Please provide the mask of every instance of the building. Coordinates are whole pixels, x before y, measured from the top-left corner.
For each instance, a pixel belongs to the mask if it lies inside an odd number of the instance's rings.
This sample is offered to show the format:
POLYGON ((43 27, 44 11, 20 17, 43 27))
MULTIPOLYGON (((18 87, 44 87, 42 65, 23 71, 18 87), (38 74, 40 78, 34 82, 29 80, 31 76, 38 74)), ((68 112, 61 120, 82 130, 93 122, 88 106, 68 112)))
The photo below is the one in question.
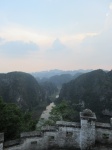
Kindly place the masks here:
POLYGON ((0 150, 47 150, 54 149, 52 150, 63 149, 74 149, 85 150, 89 149, 94 150, 112 150, 112 119, 110 119, 110 124, 108 123, 104 123, 96 122, 96 115, 91 110, 87 109, 84 110, 84 111, 80 113, 80 123, 74 122, 57 121, 55 126, 49 126, 43 127, 41 131, 37 131, 21 133, 21 135, 20 139, 15 140, 6 142, 2 141, 4 140, 3 133, 0 134, 0 150))

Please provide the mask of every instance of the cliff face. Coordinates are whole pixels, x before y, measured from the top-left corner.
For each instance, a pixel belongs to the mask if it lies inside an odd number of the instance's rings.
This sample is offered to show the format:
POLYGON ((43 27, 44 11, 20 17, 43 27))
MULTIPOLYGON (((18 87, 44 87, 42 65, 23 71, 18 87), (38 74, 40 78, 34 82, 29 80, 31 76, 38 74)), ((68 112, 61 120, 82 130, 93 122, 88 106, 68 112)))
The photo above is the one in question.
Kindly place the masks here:
POLYGON ((9 72, 11 73, 4 74, 0 74, 0 96, 2 96, 4 100, 4 101, 9 102, 15 103, 20 107, 24 109, 31 109, 35 107, 40 105, 41 104, 45 103, 44 95, 43 91, 34 77, 27 73, 21 72, 9 72))
POLYGON ((65 100, 69 101, 70 103, 75 104, 83 103, 85 108, 88 108, 92 110, 98 114, 102 114, 100 113, 105 111, 103 110, 106 110, 111 111, 112 101, 112 71, 108 72, 104 72, 103 70, 96 70, 89 73, 86 73, 82 75, 68 83, 63 85, 63 86, 60 93, 58 101, 65 100))

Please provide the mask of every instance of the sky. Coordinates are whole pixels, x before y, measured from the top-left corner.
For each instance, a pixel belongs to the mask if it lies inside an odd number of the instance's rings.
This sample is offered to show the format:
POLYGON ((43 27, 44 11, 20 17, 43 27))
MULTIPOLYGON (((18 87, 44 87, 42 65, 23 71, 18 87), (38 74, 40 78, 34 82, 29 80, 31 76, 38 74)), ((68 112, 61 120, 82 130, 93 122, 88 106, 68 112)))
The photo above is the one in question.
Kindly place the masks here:
POLYGON ((17 71, 32 72, 47 70, 57 69, 66 70, 89 69, 101 69, 112 70, 112 6, 112 0, 0 0, 0 73, 5 72, 17 71))

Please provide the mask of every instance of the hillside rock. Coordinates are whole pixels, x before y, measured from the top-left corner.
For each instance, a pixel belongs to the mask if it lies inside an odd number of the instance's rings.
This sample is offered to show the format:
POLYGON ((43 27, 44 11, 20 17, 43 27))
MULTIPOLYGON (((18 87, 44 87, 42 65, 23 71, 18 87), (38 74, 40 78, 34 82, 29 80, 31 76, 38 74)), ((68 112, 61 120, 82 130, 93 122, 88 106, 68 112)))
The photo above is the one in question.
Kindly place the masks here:
POLYGON ((59 98, 58 100, 59 102, 64 99, 65 100, 69 101, 73 106, 77 104, 79 104, 79 105, 83 103, 83 107, 86 108, 88 108, 95 112, 96 112, 97 115, 101 115, 102 112, 104 112, 104 110, 112 111, 112 71, 108 72, 106 72, 102 70, 98 69, 100 70, 97 70, 81 75, 77 78, 68 83, 64 84, 60 92, 59 98))
POLYGON ((11 73, 4 74, 0 74, 0 96, 2 96, 5 102, 8 102, 15 103, 20 107, 24 109, 31 109, 35 107, 40 105, 41 104, 45 103, 44 94, 41 88, 35 78, 31 75, 27 73, 21 72, 9 72, 11 73))

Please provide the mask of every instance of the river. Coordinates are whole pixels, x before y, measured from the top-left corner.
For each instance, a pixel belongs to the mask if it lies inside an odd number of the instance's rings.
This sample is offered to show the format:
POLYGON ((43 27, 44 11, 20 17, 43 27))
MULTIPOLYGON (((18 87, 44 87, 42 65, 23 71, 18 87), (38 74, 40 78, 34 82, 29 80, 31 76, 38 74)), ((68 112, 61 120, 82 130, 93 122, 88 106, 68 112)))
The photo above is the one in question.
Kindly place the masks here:
POLYGON ((55 105, 53 101, 52 103, 49 103, 51 104, 47 106, 45 112, 44 110, 40 117, 42 119, 48 120, 47 119, 49 118, 50 114, 49 114, 51 111, 53 106, 54 108, 55 105))
POLYGON ((55 105, 53 101, 52 103, 51 103, 47 106, 45 111, 42 112, 44 113, 42 113, 38 122, 36 126, 37 131, 45 122, 45 121, 49 119, 50 114, 49 114, 51 111, 53 106, 54 108, 55 105))

